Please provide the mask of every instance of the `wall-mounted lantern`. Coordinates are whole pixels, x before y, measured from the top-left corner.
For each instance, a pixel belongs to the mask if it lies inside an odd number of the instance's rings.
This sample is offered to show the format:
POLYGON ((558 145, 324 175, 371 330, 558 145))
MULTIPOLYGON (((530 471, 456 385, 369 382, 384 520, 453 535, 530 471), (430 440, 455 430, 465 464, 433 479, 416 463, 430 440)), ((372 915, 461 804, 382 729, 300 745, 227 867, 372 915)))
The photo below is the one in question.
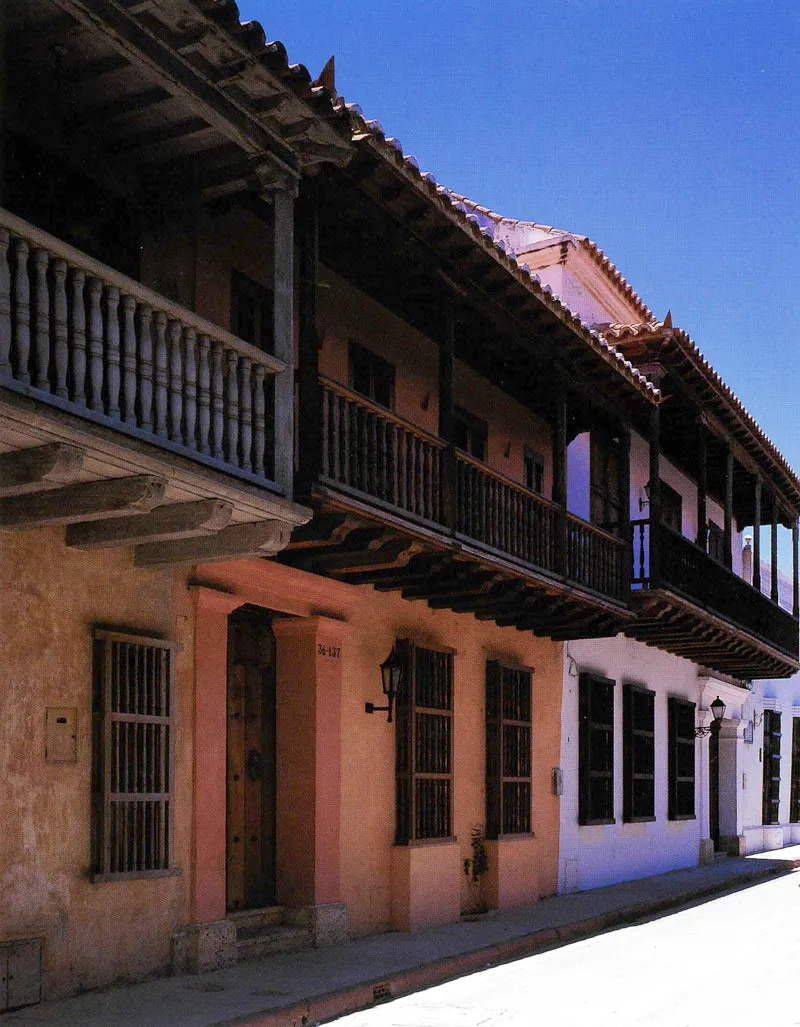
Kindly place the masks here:
POLYGON ((726 705, 722 699, 718 696, 710 705, 710 709, 713 715, 713 719, 710 725, 702 727, 695 727, 695 733, 696 737, 704 737, 715 731, 719 731, 721 727, 721 723, 726 710, 726 705))
POLYGON ((384 711, 388 712, 387 722, 391 723, 394 704, 397 698, 404 693, 406 672, 405 665, 396 641, 389 655, 380 665, 383 692, 387 699, 387 706, 377 706, 369 702, 364 705, 367 713, 371 714, 375 712, 384 711))
POLYGON ((650 498, 650 486, 648 481, 641 490, 639 498, 639 509, 641 513, 649 504, 650 498))

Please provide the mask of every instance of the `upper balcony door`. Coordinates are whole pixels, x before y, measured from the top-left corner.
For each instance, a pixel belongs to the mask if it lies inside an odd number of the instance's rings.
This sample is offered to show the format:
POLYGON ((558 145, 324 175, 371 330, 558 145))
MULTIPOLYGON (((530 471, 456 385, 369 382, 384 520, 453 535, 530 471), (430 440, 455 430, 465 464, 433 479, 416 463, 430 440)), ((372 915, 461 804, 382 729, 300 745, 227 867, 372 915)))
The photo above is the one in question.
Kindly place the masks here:
POLYGON ((621 436, 603 426, 592 431, 590 438, 590 518, 592 523, 615 535, 619 535, 624 516, 623 508, 627 498, 623 493, 623 483, 625 479, 625 455, 621 436))

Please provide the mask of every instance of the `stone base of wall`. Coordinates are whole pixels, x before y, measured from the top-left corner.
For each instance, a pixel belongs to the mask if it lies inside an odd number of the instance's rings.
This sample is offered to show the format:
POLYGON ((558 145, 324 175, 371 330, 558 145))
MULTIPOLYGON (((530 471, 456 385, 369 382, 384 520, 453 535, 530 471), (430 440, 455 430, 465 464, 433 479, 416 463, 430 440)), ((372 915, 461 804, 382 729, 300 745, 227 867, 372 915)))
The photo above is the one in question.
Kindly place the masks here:
POLYGON ((337 944, 349 940, 349 917, 346 903, 336 902, 289 909, 284 910, 284 919, 287 924, 311 928, 314 947, 319 948, 337 944))
POLYGON ((724 835, 720 837, 720 847, 730 856, 743 856, 747 854, 746 837, 743 835, 724 835))
POLYGON ((237 960, 236 933, 235 924, 228 919, 217 922, 191 925, 182 931, 174 932, 172 940, 172 962, 173 972, 202 973, 235 965, 237 960))
POLYGON ((699 849, 699 862, 701 866, 712 861, 714 857, 714 839, 706 838, 700 840, 699 849))

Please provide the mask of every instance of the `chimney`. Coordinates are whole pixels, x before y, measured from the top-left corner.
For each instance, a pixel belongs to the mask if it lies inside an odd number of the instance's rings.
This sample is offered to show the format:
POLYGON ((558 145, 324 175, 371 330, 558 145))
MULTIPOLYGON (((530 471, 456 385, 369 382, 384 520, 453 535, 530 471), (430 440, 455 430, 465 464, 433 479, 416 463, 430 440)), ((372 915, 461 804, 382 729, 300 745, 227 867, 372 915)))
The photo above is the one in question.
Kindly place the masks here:
POLYGON ((742 578, 752 585, 752 560, 753 556, 752 543, 752 536, 746 535, 744 538, 744 545, 742 551, 742 578))

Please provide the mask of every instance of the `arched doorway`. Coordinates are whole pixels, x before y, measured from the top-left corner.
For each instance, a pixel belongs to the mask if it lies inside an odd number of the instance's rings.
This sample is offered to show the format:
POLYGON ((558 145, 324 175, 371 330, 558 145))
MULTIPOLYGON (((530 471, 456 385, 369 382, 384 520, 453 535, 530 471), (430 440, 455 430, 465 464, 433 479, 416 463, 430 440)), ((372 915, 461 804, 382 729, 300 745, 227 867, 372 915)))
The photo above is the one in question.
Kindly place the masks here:
POLYGON ((260 908, 275 904, 276 769, 276 648, 271 612, 254 606, 243 606, 229 616, 227 688, 226 861, 226 906, 228 911, 260 908))

